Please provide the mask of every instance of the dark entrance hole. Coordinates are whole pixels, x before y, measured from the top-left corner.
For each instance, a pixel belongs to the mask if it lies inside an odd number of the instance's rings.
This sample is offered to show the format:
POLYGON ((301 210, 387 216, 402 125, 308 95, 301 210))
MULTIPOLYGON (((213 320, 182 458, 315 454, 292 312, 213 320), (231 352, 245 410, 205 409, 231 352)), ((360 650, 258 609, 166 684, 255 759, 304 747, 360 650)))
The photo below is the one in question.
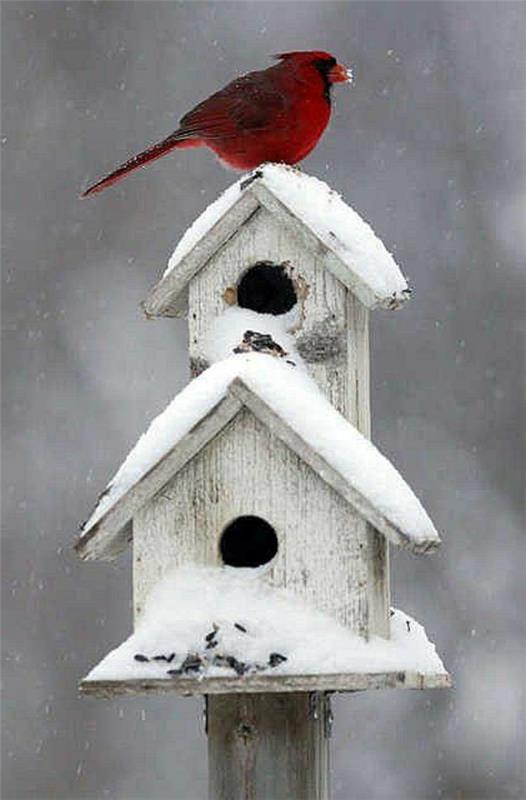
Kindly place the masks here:
POLYGON ((220 540, 220 551, 223 562, 227 565, 235 567, 258 567, 268 562, 277 554, 278 542, 276 534, 272 526, 261 518, 254 516, 241 516, 232 521, 225 529, 220 540))
POLYGON ((238 284, 237 296, 239 307, 250 309, 260 313, 279 315, 287 312, 294 306, 297 300, 295 289, 292 281, 286 272, 283 266, 274 264, 268 261, 261 261, 256 264, 245 273, 238 284))

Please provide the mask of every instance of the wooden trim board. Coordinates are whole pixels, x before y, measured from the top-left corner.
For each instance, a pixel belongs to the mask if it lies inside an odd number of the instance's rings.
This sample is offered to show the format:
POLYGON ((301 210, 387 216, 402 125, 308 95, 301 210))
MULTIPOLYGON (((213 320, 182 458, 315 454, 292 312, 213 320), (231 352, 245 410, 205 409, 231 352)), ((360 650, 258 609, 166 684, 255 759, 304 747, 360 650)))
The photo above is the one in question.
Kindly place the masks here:
POLYGON ((250 190, 264 207, 273 214, 295 235, 300 238, 306 248, 317 253, 323 258, 325 267, 350 291, 357 296, 364 306, 371 309, 381 305, 382 301, 366 283, 357 275, 355 271, 324 243, 301 218, 295 215, 265 184, 261 179, 253 183, 250 190))
POLYGON ((241 194, 239 198, 220 218, 168 274, 164 275, 161 279, 151 290, 143 304, 144 311, 147 317, 162 316, 186 316, 188 299, 187 288, 189 282, 228 241, 239 232, 258 210, 260 206, 257 198, 249 191, 241 194))
POLYGON ((394 544, 417 554, 426 553, 437 549, 440 544, 439 538, 415 542, 373 506, 371 502, 352 486, 349 482, 306 442, 277 414, 238 377, 230 385, 229 393, 236 398, 244 405, 270 430, 318 474, 320 478, 337 492, 368 522, 394 544))
POLYGON ((327 245, 318 236, 302 219, 294 214, 266 185, 264 179, 255 178, 247 189, 241 191, 240 197, 219 219, 168 274, 164 275, 152 289, 142 305, 147 316, 186 316, 188 301, 187 290, 188 284, 213 256, 234 237, 262 206, 278 218, 281 223, 294 235, 299 238, 305 247, 321 256, 327 269, 368 308, 385 305, 385 299, 377 295, 366 282, 327 245))
POLYGON ((79 686, 80 694, 101 697, 112 697, 118 695, 135 695, 173 692, 185 696, 238 693, 319 692, 342 692, 400 688, 421 690, 452 687, 452 679, 448 673, 426 674, 408 671, 378 673, 353 673, 314 675, 259 675, 227 678, 223 677, 200 678, 186 677, 179 677, 167 679, 140 679, 95 681, 83 680, 79 686))
POLYGON ((440 544, 440 538, 414 541, 381 513, 334 468, 296 433, 256 394, 240 378, 236 378, 230 385, 227 395, 200 421, 102 516, 97 523, 80 538, 75 548, 82 559, 112 559, 124 548, 131 538, 128 524, 134 513, 171 479, 215 436, 232 420, 244 405, 271 431, 292 450, 379 532, 396 545, 417 554, 426 553, 437 549, 440 544))
POLYGON ((75 548, 82 559, 111 559, 127 545, 129 539, 121 534, 136 511, 175 475, 215 436, 234 418, 242 406, 241 402, 228 394, 204 417, 170 450, 101 517, 99 521, 80 538, 75 548))

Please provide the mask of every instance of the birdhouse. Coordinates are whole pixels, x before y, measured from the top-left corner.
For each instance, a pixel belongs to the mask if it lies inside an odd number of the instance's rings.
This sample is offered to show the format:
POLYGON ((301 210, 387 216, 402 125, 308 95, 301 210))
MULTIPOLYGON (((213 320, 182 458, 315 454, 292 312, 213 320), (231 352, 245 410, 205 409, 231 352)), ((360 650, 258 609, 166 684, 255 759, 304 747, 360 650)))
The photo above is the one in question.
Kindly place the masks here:
POLYGON ((230 305, 280 317, 296 307, 295 345, 313 377, 337 409, 356 424, 359 419, 359 407, 368 403, 367 372, 361 374, 368 362, 368 309, 378 307, 399 308, 410 295, 410 289, 392 257, 368 225, 325 184, 294 169, 268 164, 235 184, 207 209, 187 232, 177 247, 162 278, 144 304, 145 312, 152 316, 188 316, 191 369, 194 376, 209 364, 204 350, 211 325, 230 305))
POLYGON ((409 288, 396 262, 366 222, 324 183, 286 166, 267 164, 236 183, 203 213, 180 241, 164 275, 143 304, 148 316, 188 316, 192 380, 141 437, 99 500, 76 546, 83 559, 111 559, 132 543, 135 632, 95 668, 82 683, 82 691, 105 694, 171 690, 185 694, 334 691, 387 687, 427 688, 449 686, 449 676, 420 624, 390 606, 388 543, 420 555, 434 551, 441 540, 416 496, 394 467, 369 440, 368 312, 375 307, 397 309, 409 298, 409 288))

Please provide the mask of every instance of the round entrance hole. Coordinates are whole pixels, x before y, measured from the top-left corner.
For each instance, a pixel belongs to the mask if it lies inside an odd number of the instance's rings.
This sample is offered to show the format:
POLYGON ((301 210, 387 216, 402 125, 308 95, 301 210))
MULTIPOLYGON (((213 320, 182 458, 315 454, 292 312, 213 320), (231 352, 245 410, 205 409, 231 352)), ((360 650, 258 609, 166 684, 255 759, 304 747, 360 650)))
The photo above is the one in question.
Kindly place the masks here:
POLYGON ((233 520, 224 530, 219 543, 220 553, 224 564, 233 567, 257 567, 266 564, 276 555, 278 548, 278 540, 274 528, 262 518, 255 516, 242 516, 233 520))
POLYGON ((296 292, 292 281, 282 265, 276 265, 268 261, 263 261, 256 264, 245 272, 238 285, 237 292, 238 303, 240 307, 250 309, 259 313, 278 315, 288 312, 297 302, 296 292))

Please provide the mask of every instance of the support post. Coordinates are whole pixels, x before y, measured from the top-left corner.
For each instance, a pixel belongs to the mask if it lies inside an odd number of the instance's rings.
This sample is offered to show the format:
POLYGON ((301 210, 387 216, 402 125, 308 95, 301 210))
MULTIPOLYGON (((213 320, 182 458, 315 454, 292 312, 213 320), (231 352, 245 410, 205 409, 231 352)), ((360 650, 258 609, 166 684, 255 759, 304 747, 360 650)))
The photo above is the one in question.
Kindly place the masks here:
POLYGON ((209 800, 329 800, 329 739, 332 720, 329 695, 321 692, 307 693, 283 693, 208 695, 207 700, 207 716, 209 779, 209 800))

